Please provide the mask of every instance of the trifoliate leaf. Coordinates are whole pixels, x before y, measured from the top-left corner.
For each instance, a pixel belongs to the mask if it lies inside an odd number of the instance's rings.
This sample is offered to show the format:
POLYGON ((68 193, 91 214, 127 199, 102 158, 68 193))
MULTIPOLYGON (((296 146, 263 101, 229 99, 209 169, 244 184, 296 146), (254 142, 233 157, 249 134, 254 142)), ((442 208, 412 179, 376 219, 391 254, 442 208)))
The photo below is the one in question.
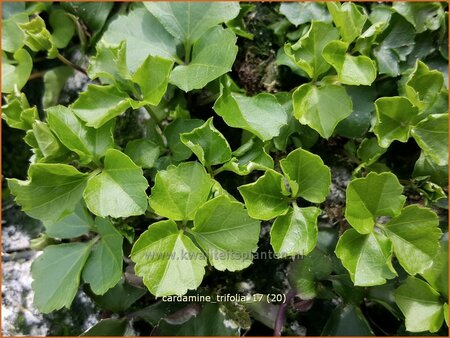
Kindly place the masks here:
POLYGON ((153 295, 157 297, 171 295, 181 295, 186 293, 190 289, 196 289, 201 283, 204 273, 204 268, 207 264, 206 257, 195 245, 191 239, 178 230, 175 222, 170 220, 153 223, 139 238, 134 245, 131 254, 131 259, 136 263, 135 268, 136 275, 143 277, 144 283, 153 295))
POLYGON ((47 313, 64 307, 69 308, 78 290, 81 272, 91 249, 91 243, 71 243, 67 244, 52 245, 45 248, 44 253, 34 261, 31 268, 31 272, 33 280, 32 285, 34 293, 34 305, 38 308, 40 312, 47 313))
POLYGON ((192 155, 192 151, 185 145, 181 142, 180 135, 184 133, 190 132, 196 128, 200 127, 204 122, 203 120, 195 119, 177 119, 168 125, 164 130, 164 136, 167 138, 168 146, 175 161, 182 161, 188 159, 192 155))
POLYGON ((300 123, 308 125, 319 133, 323 137, 328 139, 332 135, 335 128, 339 122, 349 116, 352 112, 352 102, 346 91, 343 87, 336 85, 328 84, 321 87, 317 87, 311 84, 303 84, 295 90, 293 95, 294 113, 295 117, 299 119, 300 123))
POLYGON ((283 176, 277 172, 271 169, 266 171, 264 175, 259 178, 256 182, 240 186, 238 189, 244 200, 249 214, 253 218, 263 220, 268 220, 274 218, 287 212, 289 208, 289 202, 283 176))
POLYGON ((197 209, 207 201, 214 182, 206 172, 203 166, 196 162, 186 162, 176 166, 170 166, 165 170, 159 171, 155 178, 155 185, 153 186, 149 201, 151 207, 159 215, 175 220, 181 220, 185 221, 193 219, 197 209))
POLYGON ((285 215, 278 216, 272 226, 270 233, 270 241, 276 255, 282 257, 300 255, 304 256, 309 254, 314 248, 316 246, 318 233, 317 220, 321 210, 315 207, 299 208, 294 204, 292 209, 285 215))
POLYGON ((153 168, 156 164, 156 162, 159 157, 160 153, 160 149, 158 145, 147 139, 139 139, 128 142, 124 152, 132 159, 134 163, 143 168, 153 168))
POLYGON ((75 25, 73 21, 67 14, 64 10, 57 9, 51 11, 49 19, 49 23, 53 30, 51 35, 52 41, 56 48, 60 49, 64 48, 68 45, 72 38, 75 33, 75 25))
POLYGON ((11 17, 2 21, 2 50, 6 52, 14 53, 19 49, 23 47, 24 43, 25 36, 22 30, 20 29, 19 24, 26 23, 28 20, 28 15, 25 13, 19 13, 11 17))
POLYGON ((410 135, 411 126, 417 123, 419 112, 417 108, 405 97, 395 96, 397 97, 386 97, 380 98, 375 101, 376 121, 374 128, 374 132, 378 139, 379 145, 384 148, 388 148, 391 143, 395 140, 406 143, 410 135))
POLYGON ((82 193, 86 185, 88 175, 80 172, 71 166, 63 164, 34 164, 30 166, 28 173, 29 180, 23 181, 15 179, 8 180, 8 185, 11 192, 16 197, 16 201, 29 216, 36 218, 44 222, 55 222, 70 214, 75 210, 76 206, 82 197, 82 193))
POLYGON ((404 208, 401 213, 386 224, 385 229, 386 234, 392 242, 394 252, 399 262, 406 271, 412 275, 423 272, 430 267, 439 249, 439 238, 443 235, 438 227, 439 221, 438 217, 432 210, 420 207, 416 205, 411 205, 404 208))
POLYGON ((375 222, 376 217, 383 216, 388 216, 392 217, 400 214, 401 209, 406 199, 402 194, 403 188, 394 174, 388 172, 379 174, 371 172, 364 178, 360 178, 352 180, 347 187, 346 196, 346 203, 345 216, 347 220, 360 234, 367 234, 372 232, 375 222))
POLYGON ((148 186, 148 182, 143 175, 142 169, 135 164, 128 156, 117 150, 113 149, 109 149, 105 154, 104 167, 101 173, 89 180, 83 196, 90 211, 96 215, 102 217, 110 216, 114 218, 126 217, 130 216, 143 214, 147 209, 147 199, 146 190, 148 186))
POLYGON ((36 16, 28 22, 20 24, 20 27, 24 33, 25 37, 24 44, 28 47, 35 52, 43 51, 47 51, 47 58, 54 58, 57 56, 58 52, 57 48, 54 43, 53 39, 50 33, 47 29, 44 21, 40 16, 36 16))
POLYGON ((215 103, 213 107, 216 113, 222 117, 227 125, 234 128, 240 128, 249 131, 264 141, 269 140, 279 135, 281 127, 287 123, 287 115, 284 109, 278 102, 275 96, 267 93, 261 93, 252 97, 248 97, 241 94, 230 92, 229 88, 221 86, 221 94, 215 103))
POLYGON ((392 250, 391 243, 387 237, 381 234, 374 232, 364 235, 362 235, 353 229, 349 229, 341 236, 336 247, 336 255, 341 261, 344 266, 349 272, 352 280, 356 286, 367 286, 380 285, 385 283, 387 279, 393 278, 397 275, 391 263, 392 250))
POLYGON ((324 201, 329 192, 331 183, 331 175, 329 167, 325 165, 320 157, 303 149, 299 148, 290 153, 288 156, 280 161, 280 165, 289 183, 291 190, 292 197, 301 197, 313 203, 320 203, 324 201))
POLYGON ((56 222, 44 222, 44 227, 45 225, 47 235, 53 238, 59 238, 63 239, 70 238, 74 238, 88 233, 94 226, 94 222, 92 218, 86 208, 84 203, 79 202, 74 211, 66 216, 60 220, 56 222))
POLYGON ((279 11, 290 21, 293 25, 298 26, 308 22, 317 21, 331 23, 331 17, 327 10, 326 5, 322 3, 312 2, 290 2, 286 3, 281 3, 279 11))
POLYGON ((181 141, 190 149, 191 149, 203 165, 207 166, 219 164, 229 161, 231 158, 231 149, 226 138, 213 126, 213 118, 210 118, 201 126, 193 130, 189 133, 180 134, 181 141))
POLYGON ((85 282, 89 284, 92 291, 98 295, 102 295, 108 290, 116 285, 121 280, 123 264, 123 250, 122 252, 123 237, 107 219, 97 218, 95 222, 95 227, 101 239, 95 244, 83 270, 82 277, 85 282))
POLYGON ((425 279, 433 288, 439 292, 446 298, 448 297, 448 268, 449 270, 448 261, 448 241, 444 241, 441 245, 439 250, 436 256, 434 257, 432 265, 421 274, 425 279))
POLYGON ((439 2, 420 3, 420 2, 415 3, 401 2, 394 2, 392 5, 393 8, 409 22, 415 27, 417 33, 421 33, 427 30, 435 31, 440 28, 443 23, 445 15, 444 10, 439 2))
POLYGON ((70 67, 66 66, 59 66, 51 69, 45 72, 43 79, 44 83, 44 93, 42 97, 42 102, 43 108, 51 107, 57 105, 59 100, 60 94, 64 87, 68 79, 73 75, 74 69, 70 67))
POLYGON ((329 43, 323 48, 323 57, 337 72, 339 81, 344 84, 351 85, 366 85, 368 86, 372 84, 376 77, 377 73, 375 62, 366 56, 352 56, 347 53, 348 43, 336 40, 329 43))
POLYGON ((338 2, 327 2, 327 7, 332 17, 333 21, 338 28, 342 37, 345 42, 350 43, 360 36, 365 23, 367 19, 367 15, 365 15, 355 3, 346 2, 342 4, 338 2))
POLYGON ((195 215, 194 222, 194 227, 189 232, 194 236, 195 240, 208 257, 210 264, 220 271, 228 270, 231 271, 241 270, 249 266, 253 259, 253 254, 256 250, 260 231, 260 223, 248 216, 243 204, 230 200, 227 196, 221 195, 207 202, 200 207, 195 215))
POLYGON ((324 47, 330 42, 339 38, 337 30, 330 24, 318 21, 313 21, 307 33, 303 36, 293 45, 287 44, 284 49, 287 56, 301 69, 307 73, 310 78, 316 79, 330 68, 330 66, 325 60, 322 55, 324 47))
POLYGON ((405 283, 400 286, 395 292, 395 300, 405 317, 406 330, 413 332, 421 332, 425 331, 436 332, 441 328, 444 319, 443 314, 443 303, 441 303, 439 294, 425 282, 419 279, 410 276, 405 283))
POLYGON ((2 93, 11 93, 15 92, 20 91, 27 82, 32 70, 33 64, 32 58, 28 52, 24 49, 18 49, 13 55, 14 61, 9 60, 4 52, 2 52, 2 66, 1 70, 2 76, 2 85, 1 89, 2 93))

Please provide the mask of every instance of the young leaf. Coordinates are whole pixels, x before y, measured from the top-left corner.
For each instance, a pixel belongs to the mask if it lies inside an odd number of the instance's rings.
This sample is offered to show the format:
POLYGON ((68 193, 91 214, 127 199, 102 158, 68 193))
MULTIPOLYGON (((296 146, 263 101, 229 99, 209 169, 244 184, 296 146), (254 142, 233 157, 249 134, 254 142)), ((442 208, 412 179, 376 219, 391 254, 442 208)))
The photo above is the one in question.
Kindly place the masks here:
POLYGON ((44 222, 44 227, 45 225, 47 235, 53 238, 59 238, 63 239, 70 238, 74 238, 88 233, 94 227, 94 222, 92 218, 86 209, 84 203, 79 202, 74 211, 70 214, 60 220, 56 222, 44 222))
POLYGON ((291 2, 287 3, 281 3, 279 11, 294 25, 297 26, 310 22, 315 21, 331 23, 331 17, 329 13, 326 8, 326 5, 322 3, 312 2, 291 2))
POLYGON ((366 56, 352 56, 347 53, 348 43, 336 40, 329 43, 324 47, 322 55, 325 60, 337 71, 339 81, 344 84, 351 85, 366 85, 368 86, 372 84, 376 77, 377 73, 375 62, 366 56))
POLYGON ((231 149, 226 138, 213 126, 213 118, 211 117, 201 126, 193 130, 189 133, 180 134, 181 141, 190 149, 194 152, 203 165, 208 166, 219 164, 229 161, 231 158, 231 149))
POLYGON ((332 17, 333 21, 338 28, 342 37, 345 42, 350 43, 360 36, 365 23, 367 19, 367 15, 361 12, 361 11, 355 3, 351 3, 349 2, 341 4, 338 2, 327 2, 327 7, 332 17))
POLYGON ((39 119, 37 108, 35 107, 30 108, 28 101, 25 94, 21 93, 19 97, 15 97, 10 100, 8 98, 7 104, 1 107, 2 117, 5 121, 10 127, 27 131, 27 130, 31 129, 34 122, 39 119))
POLYGON ((74 211, 77 204, 82 198, 82 193, 86 185, 88 175, 80 172, 71 166, 63 164, 34 164, 30 166, 28 173, 29 181, 22 181, 15 179, 8 179, 8 185, 12 194, 16 197, 16 201, 29 216, 40 220, 44 222, 55 222, 70 214, 74 211))
POLYGON ((439 250, 437 254, 434 258, 431 266, 423 272, 421 274, 425 279, 433 288, 439 292, 446 298, 448 298, 448 272, 449 268, 448 261, 448 241, 444 241, 441 245, 439 250))
POLYGON ((439 221, 438 217, 432 210, 418 207, 417 205, 411 205, 404 208, 399 216, 392 219, 385 227, 386 234, 392 242, 395 255, 402 266, 410 275, 423 272, 432 265, 434 258, 438 252, 439 248, 439 238, 443 235, 438 227, 439 221))
POLYGON ((114 218, 126 217, 130 216, 143 214, 147 209, 147 199, 146 190, 148 186, 148 182, 143 175, 142 169, 135 164, 128 156, 117 150, 111 148, 105 153, 104 168, 100 174, 90 179, 84 192, 83 196, 90 211, 96 215, 102 217, 110 216, 114 218), (103 197, 108 195, 108 199, 103 197))
POLYGON ((85 282, 90 284, 91 290, 98 295, 102 295, 108 290, 116 285, 121 280, 123 264, 123 250, 122 252, 123 237, 107 219, 97 218, 95 222, 95 226, 101 239, 95 244, 83 270, 82 277, 85 282))
POLYGON ((56 57, 58 53, 57 47, 55 45, 52 37, 50 33, 47 29, 44 21, 40 16, 36 16, 28 22, 20 24, 20 27, 24 33, 25 37, 24 44, 28 47, 35 52, 43 51, 47 51, 47 57, 51 59, 56 57))
POLYGON ((340 237, 335 251, 336 255, 341 261, 344 266, 349 272, 352 280, 356 286, 367 286, 380 285, 385 283, 387 279, 393 278, 397 275, 391 263, 392 251, 391 243, 388 238, 381 234, 374 232, 364 235, 359 233, 353 229, 349 229, 340 237))
POLYGON ((215 27, 204 34, 199 40, 194 43, 192 53, 192 58, 189 64, 175 67, 170 76, 170 83, 175 85, 186 92, 196 89, 200 89, 213 80, 230 71, 237 54, 238 49, 236 45, 237 36, 229 29, 224 29, 221 27, 215 27))
POLYGON ((156 161, 157 161, 160 155, 160 147, 151 141, 147 139, 139 139, 128 142, 124 152, 132 159, 134 163, 143 168, 152 168, 156 165, 156 161))
POLYGON ((181 142, 180 136, 182 133, 186 133, 190 132, 196 128, 200 127, 204 122, 203 120, 195 119, 177 119, 171 123, 165 128, 163 133, 167 140, 168 146, 171 152, 173 159, 177 161, 182 161, 188 159, 192 155, 192 151, 185 145, 181 142))
POLYGON ((253 258, 253 254, 256 250, 260 231, 260 223, 248 216, 243 204, 229 199, 228 197, 221 195, 207 202, 200 207, 195 215, 194 222, 194 227, 189 232, 194 236, 195 240, 208 257, 210 264, 220 271, 228 270, 231 271, 241 270, 247 267, 251 264, 253 258))
POLYGON ((347 188, 346 195, 346 203, 345 216, 348 222, 361 234, 367 234, 373 231, 376 217, 383 216, 397 216, 400 212, 403 205, 406 199, 402 194, 403 188, 394 174, 388 172, 379 174, 371 172, 364 178, 355 179, 350 182, 347 188))
POLYGON ((352 102, 346 91, 343 87, 336 85, 328 84, 318 87, 312 84, 303 84, 294 91, 293 97, 294 113, 295 117, 299 119, 300 123, 308 125, 319 133, 323 137, 328 139, 332 135, 335 128, 339 122, 349 116, 352 112, 352 102))
POLYGON ((176 166, 170 166, 165 170, 159 171, 155 178, 155 185, 153 186, 149 201, 151 207, 159 215, 175 220, 180 220, 185 221, 193 219, 197 209, 207 201, 212 187, 214 183, 210 176, 206 172, 203 166, 196 162, 186 162, 176 166))
POLYGON ((287 122, 287 115, 284 109, 278 102, 275 96, 267 93, 261 93, 252 97, 248 97, 241 94, 233 93, 228 88, 221 85, 221 94, 215 103, 213 108, 217 114, 221 116, 228 125, 234 128, 241 128, 252 133, 264 141, 269 140, 279 135, 280 130, 287 122))
POLYGON ((2 84, 1 89, 2 93, 14 93, 12 92, 20 91, 27 82, 32 70, 33 64, 32 59, 29 53, 24 49, 19 49, 13 54, 14 62, 9 60, 4 52, 2 52, 2 66, 1 70, 2 76, 2 84))
POLYGON ((135 243, 131 252, 131 259, 136 263, 135 270, 136 274, 144 278, 144 283, 153 295, 157 297, 171 295, 181 295, 186 293, 190 289, 196 289, 201 283, 204 273, 204 268, 206 265, 206 257, 182 231, 179 231, 175 222, 170 220, 153 223, 139 238, 135 243))
POLYGON ((316 247, 318 233, 317 220, 321 210, 315 207, 299 208, 294 204, 292 209, 285 215, 278 216, 272 226, 270 233, 270 241, 276 255, 280 257, 283 257, 299 255, 306 256, 316 247))
POLYGON ((291 189, 292 197, 301 197, 313 203, 320 203, 324 201, 329 192, 331 183, 331 173, 329 168, 325 165, 320 157, 301 148, 298 148, 290 153, 288 156, 280 161, 280 166, 288 181, 291 189))
POLYGON ((443 304, 441 303, 439 294, 425 282, 420 279, 409 276, 406 283, 401 285, 395 292, 395 300, 405 317, 406 329, 411 332, 421 332, 425 331, 436 332, 440 329, 443 323, 443 304))
POLYGON ((77 292, 80 280, 81 271, 88 257, 91 247, 90 243, 70 243, 68 244, 52 245, 45 248, 44 253, 34 261, 31 268, 32 277, 33 277, 32 287, 34 291, 34 304, 41 312, 46 313, 66 307, 69 308, 77 292))
POLYGON ((289 208, 289 202, 283 176, 274 170, 268 169, 256 182, 240 186, 238 189, 244 200, 249 214, 253 218, 263 220, 268 220, 274 218, 287 212, 289 208))

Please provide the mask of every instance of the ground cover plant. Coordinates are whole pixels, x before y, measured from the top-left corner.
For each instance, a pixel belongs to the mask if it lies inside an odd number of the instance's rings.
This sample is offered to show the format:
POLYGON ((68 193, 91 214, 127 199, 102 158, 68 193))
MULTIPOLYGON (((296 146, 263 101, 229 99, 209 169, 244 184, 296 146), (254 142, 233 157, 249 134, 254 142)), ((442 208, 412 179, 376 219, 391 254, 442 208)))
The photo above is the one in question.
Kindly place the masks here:
POLYGON ((447 3, 431 2, 360 3, 344 2, 240 3, 236 2, 40 3, 3 3, 2 34, 3 199, 13 198, 27 215, 42 222, 46 230, 32 242, 33 249, 43 251, 31 266, 35 307, 44 314, 70 307, 77 293, 86 293, 102 311, 97 323, 85 335, 415 335, 430 334, 447 335, 448 305, 448 84, 447 3))

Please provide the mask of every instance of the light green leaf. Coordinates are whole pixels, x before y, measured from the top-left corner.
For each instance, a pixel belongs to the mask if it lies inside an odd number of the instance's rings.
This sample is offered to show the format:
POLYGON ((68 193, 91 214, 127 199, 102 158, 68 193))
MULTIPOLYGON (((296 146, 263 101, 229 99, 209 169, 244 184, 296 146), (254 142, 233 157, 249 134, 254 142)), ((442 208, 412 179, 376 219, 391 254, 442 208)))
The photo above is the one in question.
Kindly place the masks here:
POLYGON ((232 30, 217 27, 210 30, 206 33, 193 45, 192 58, 189 64, 176 66, 170 75, 170 83, 175 85, 186 92, 196 89, 201 89, 208 83, 222 75, 230 71, 237 54, 238 49, 236 45, 236 37, 232 30))
POLYGON ((128 156, 117 150, 111 148, 105 153, 104 168, 100 174, 90 179, 84 192, 83 196, 90 211, 96 215, 102 217, 110 216, 114 218, 126 217, 130 216, 143 214, 147 209, 147 199, 146 190, 148 186, 148 182, 143 175, 142 169, 135 164, 128 156))
POLYGON ((317 21, 331 23, 331 17, 326 8, 326 5, 322 3, 312 2, 290 2, 286 3, 281 3, 279 11, 290 21, 293 25, 298 26, 308 22, 317 21))
POLYGON ((298 40, 298 42, 293 45, 288 44, 283 48, 286 54, 298 67, 307 73, 310 78, 316 79, 330 68, 330 66, 325 60, 322 55, 324 47, 330 42, 339 38, 338 32, 331 24, 318 21, 313 21, 307 33, 298 40))
POLYGON ((4 52, 2 52, 2 66, 1 70, 2 76, 2 82, 1 93, 11 93, 20 91, 27 82, 29 77, 31 73, 33 64, 32 59, 28 52, 24 49, 18 49, 13 55, 15 62, 9 60, 4 52))
POLYGON ((33 125, 32 130, 33 135, 36 142, 41 153, 44 158, 43 161, 45 162, 60 161, 68 155, 68 151, 58 139, 50 129, 47 123, 36 120, 33 125))
POLYGON ((439 185, 442 187, 447 186, 448 182, 448 165, 438 166, 433 160, 428 157, 422 152, 419 158, 416 162, 413 171, 412 177, 429 176, 430 181, 439 185))
POLYGON ((148 11, 144 8, 137 8, 132 10, 126 15, 120 15, 114 20, 109 25, 102 37, 102 41, 112 44, 118 44, 126 40, 126 56, 128 67, 131 72, 135 72, 141 65, 149 55, 162 57, 171 60, 176 60, 176 40, 170 35, 156 18, 148 11))
POLYGON ((365 166, 369 166, 377 161, 388 149, 380 147, 375 137, 371 138, 367 138, 363 140, 357 150, 357 156, 362 162, 365 166))
POLYGON ((38 308, 40 312, 47 313, 64 307, 69 308, 78 290, 81 272, 91 249, 91 243, 71 243, 48 246, 44 251, 32 264, 31 271, 33 280, 32 285, 34 293, 34 305, 38 308))
POLYGON ((214 182, 206 172, 203 166, 196 162, 184 162, 177 166, 170 166, 165 170, 159 171, 156 176, 155 181, 149 200, 150 206, 159 215, 175 220, 192 220, 198 208, 207 201, 214 182))
POLYGON ((395 140, 402 142, 406 142, 409 139, 411 127, 418 121, 419 110, 405 97, 395 96, 397 97, 384 97, 380 98, 375 101, 376 121, 374 128, 374 132, 378 139, 379 145, 384 148, 388 148, 391 143, 395 140))
POLYGON ((448 327, 449 320, 449 316, 448 303, 445 303, 443 306, 444 318, 445 322, 447 325, 448 327))
POLYGON ((28 47, 35 52, 43 51, 47 51, 47 57, 51 59, 56 57, 58 53, 57 47, 55 45, 52 37, 50 33, 47 29, 44 21, 40 16, 36 16, 28 22, 23 23, 19 25, 25 35, 24 44, 28 47))
POLYGON ((29 216, 36 218, 44 222, 55 222, 72 213, 75 209, 77 204, 82 198, 82 193, 89 175, 80 172, 71 166, 63 164, 32 164, 28 171, 29 180, 25 181, 21 181, 16 179, 8 179, 8 185, 11 192, 16 198, 15 200, 29 216))
POLYGON ((94 222, 88 211, 86 209, 84 203, 78 203, 74 211, 66 216, 60 220, 56 222, 44 222, 44 227, 45 225, 47 235, 53 238, 59 238, 63 239, 70 238, 74 238, 88 233, 94 226, 94 222))
POLYGON ((332 41, 325 46, 323 50, 323 58, 336 69, 338 75, 338 79, 341 83, 349 85, 371 85, 375 79, 377 74, 376 63, 366 56, 352 56, 347 53, 348 43, 341 41, 332 41))
POLYGON ((59 66, 61 67, 56 67, 50 70, 46 71, 43 78, 44 82, 44 93, 42 97, 42 102, 43 108, 46 108, 57 105, 61 91, 62 91, 68 79, 73 75, 74 71, 73 69, 67 66, 59 66))
POLYGON ((328 139, 332 135, 334 130, 339 122, 349 116, 352 112, 352 102, 346 91, 343 87, 336 85, 328 84, 321 87, 317 87, 311 84, 303 84, 294 91, 293 97, 294 113, 295 117, 299 119, 300 123, 308 125, 319 133, 323 137, 328 139))
POLYGON ((217 114, 221 116, 228 125, 234 128, 240 128, 249 131, 264 141, 269 140, 279 135, 281 127, 287 124, 287 113, 278 102, 275 96, 267 93, 261 93, 252 97, 248 97, 241 94, 230 92, 228 88, 221 86, 221 94, 215 103, 213 108, 217 114))
POLYGON ((25 13, 19 13, 15 15, 2 21, 2 50, 7 52, 14 53, 19 49, 23 47, 24 43, 25 36, 22 30, 20 29, 19 24, 26 23, 28 20, 28 15, 25 13))
POLYGON ((360 36, 365 23, 367 19, 367 15, 364 14, 358 6, 354 3, 347 2, 342 4, 338 2, 327 2, 327 7, 332 17, 333 21, 338 28, 342 37, 344 41, 350 43, 360 36))
POLYGON ((217 25, 228 21, 234 18, 239 14, 240 8, 239 3, 227 2, 213 2, 207 3, 185 2, 144 2, 144 6, 158 19, 168 32, 181 41, 186 46, 192 45, 209 29, 217 25))
POLYGON ((124 112, 130 107, 130 99, 127 94, 119 90, 114 86, 110 85, 104 86, 94 85, 90 84, 86 91, 81 93, 79 97, 71 106, 72 109, 79 118, 86 122, 86 125, 90 127, 99 128, 110 120, 124 112))
POLYGON ((31 129, 34 122, 39 119, 37 108, 35 107, 30 108, 28 101, 25 94, 21 93, 19 97, 15 97, 7 101, 7 104, 1 107, 2 117, 5 121, 10 127, 23 130, 27 130, 31 129))
POLYGON ((424 120, 423 120, 414 127, 412 129, 411 133, 417 143, 423 151, 425 155, 441 166, 448 164, 448 114, 438 114, 429 116, 424 120))
POLYGON ((345 217, 350 224, 361 234, 367 234, 373 231, 376 217, 383 216, 388 216, 392 217, 400 214, 401 209, 406 199, 402 194, 403 188, 394 174, 388 172, 379 174, 371 172, 364 178, 360 178, 352 180, 347 187, 346 196, 346 202, 345 217))
POLYGON ((104 156, 107 150, 114 147, 113 130, 115 121, 111 121, 96 129, 86 126, 74 113, 72 109, 61 106, 56 106, 47 109, 48 122, 51 129, 65 146, 79 155, 81 163, 88 163, 92 161, 99 163, 100 158, 104 156))
POLYGON ((401 2, 394 2, 392 5, 393 8, 409 22, 415 27, 417 33, 421 33, 427 30, 435 31, 440 28, 444 21, 445 14, 444 10, 439 2, 425 2, 421 3, 419 2, 415 3, 401 2))
POLYGON ((289 204, 288 193, 285 186, 284 177, 276 171, 269 169, 256 182, 240 186, 238 189, 244 200, 249 214, 253 218, 263 220, 268 220, 286 213, 289 209, 289 204))
POLYGON ((443 313, 443 309, 439 294, 434 290, 425 282, 419 279, 412 277, 408 277, 406 283, 401 285, 395 292, 395 300, 405 317, 406 330, 413 332, 421 332, 425 331, 436 332, 441 328, 444 318, 443 313))
POLYGON ((243 204, 229 199, 227 196, 221 195, 207 202, 200 207, 195 215, 194 222, 194 227, 189 232, 194 236, 195 240, 208 257, 210 264, 220 271, 228 270, 231 271, 241 270, 249 266, 252 262, 253 258, 253 254, 256 250, 260 231, 260 223, 248 216, 243 204))
POLYGON ((204 122, 203 120, 195 119, 177 119, 168 125, 164 130, 164 135, 167 139, 168 145, 174 160, 178 161, 182 161, 187 159, 191 156, 192 152, 187 146, 183 144, 180 138, 180 134, 190 132, 196 128, 200 127, 204 122))
POLYGON ((300 148, 298 148, 290 153, 288 156, 280 161, 280 166, 288 181, 291 189, 291 193, 293 197, 301 197, 313 203, 320 203, 324 201, 330 190, 331 180, 331 173, 329 167, 327 167, 319 156, 300 148))
POLYGON ((67 14, 64 10, 57 9, 51 11, 49 18, 49 23, 53 30, 51 35, 52 41, 56 48, 60 49, 64 48, 68 45, 72 38, 75 33, 75 25, 73 21, 67 14))
POLYGON ((178 230, 176 223, 170 220, 153 223, 139 238, 134 245, 131 254, 131 259, 136 263, 135 268, 136 275, 143 277, 144 283, 153 295, 157 297, 171 295, 183 295, 190 289, 196 289, 200 284, 205 272, 204 268, 207 264, 205 255, 194 245, 191 239, 178 230))
POLYGON ((156 164, 156 162, 159 157, 160 153, 160 149, 158 145, 147 139, 139 139, 128 142, 124 152, 132 159, 134 163, 143 168, 153 168, 156 164))
POLYGON ((420 207, 416 205, 411 205, 404 208, 399 216, 394 218, 386 224, 385 229, 386 234, 392 242, 394 252, 399 262, 406 271, 411 275, 418 273, 422 273, 431 266, 440 246, 438 241, 442 235, 441 231, 438 227, 439 221, 438 217, 432 210, 420 207))
POLYGON ((201 126, 193 130, 189 133, 180 134, 181 141, 190 149, 194 152, 203 165, 208 166, 219 164, 229 161, 231 158, 231 149, 226 138, 213 126, 213 118, 211 117, 201 126))
POLYGON ((316 247, 318 233, 317 222, 317 218, 322 210, 315 207, 300 208, 294 204, 292 209, 285 215, 278 216, 272 226, 270 233, 270 241, 275 253, 279 257, 283 257, 299 255, 306 256, 316 247))
POLYGON ((82 277, 84 281, 90 285, 92 291, 98 295, 102 295, 109 289, 115 286, 121 280, 123 264, 123 253, 122 249, 123 239, 121 235, 109 221, 105 219, 97 218, 95 222, 95 226, 101 239, 95 244, 83 270, 82 277))
POLYGON ((448 268, 449 270, 448 261, 448 240, 442 242, 439 250, 436 256, 434 257, 432 265, 421 274, 425 279, 433 288, 439 292, 446 298, 448 298, 448 268))
POLYGON ((341 261, 344 266, 349 272, 352 280, 356 286, 367 286, 380 285, 385 283, 387 279, 392 279, 397 275, 391 263, 392 251, 391 243, 388 238, 381 234, 374 232, 364 235, 362 235, 353 229, 349 229, 340 237, 335 251, 336 255, 341 261))

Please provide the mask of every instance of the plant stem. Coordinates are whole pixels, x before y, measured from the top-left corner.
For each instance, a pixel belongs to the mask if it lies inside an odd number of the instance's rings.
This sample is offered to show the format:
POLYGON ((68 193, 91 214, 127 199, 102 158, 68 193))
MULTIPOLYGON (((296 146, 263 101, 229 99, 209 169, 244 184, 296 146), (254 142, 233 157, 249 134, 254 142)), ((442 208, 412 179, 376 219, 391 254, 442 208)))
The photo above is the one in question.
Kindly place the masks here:
POLYGON ((274 332, 273 336, 281 336, 283 325, 285 321, 285 319, 287 307, 292 299, 294 298, 296 294, 295 290, 291 289, 287 294, 286 297, 286 301, 280 305, 277 315, 276 320, 275 318, 274 332))
POLYGON ((65 64, 71 67, 87 76, 88 76, 87 71, 81 67, 73 63, 67 59, 59 53, 58 52, 57 57, 58 59, 65 64))
POLYGON ((46 71, 37 71, 39 72, 35 72, 30 75, 28 81, 39 78, 43 77, 45 75, 46 71))
POLYGON ((148 105, 145 105, 144 107, 149 114, 152 120, 154 120, 160 129, 161 135, 163 130, 164 129, 161 123, 155 114, 152 110, 148 105))

